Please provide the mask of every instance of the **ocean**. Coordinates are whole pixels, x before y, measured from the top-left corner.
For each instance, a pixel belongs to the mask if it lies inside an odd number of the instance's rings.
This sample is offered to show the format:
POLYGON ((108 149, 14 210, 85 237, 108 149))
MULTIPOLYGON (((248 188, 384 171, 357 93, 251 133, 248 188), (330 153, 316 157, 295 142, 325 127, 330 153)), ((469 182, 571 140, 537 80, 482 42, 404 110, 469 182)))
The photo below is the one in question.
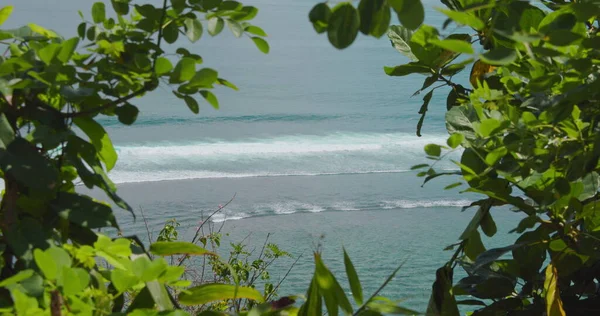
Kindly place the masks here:
MULTIPOLYGON (((411 166, 426 162, 423 146, 429 143, 444 144, 447 137, 444 122, 448 89, 436 89, 420 138, 414 135, 423 94, 412 96, 422 85, 423 76, 387 77, 382 68, 408 62, 390 44, 387 38, 375 39, 360 35, 353 45, 342 51, 332 48, 325 35, 317 35, 308 21, 308 12, 317 1, 287 0, 245 1, 260 8, 260 12, 254 22, 269 34, 270 54, 261 54, 248 38, 235 39, 226 28, 221 36, 211 38, 206 32, 197 44, 192 45, 182 40, 175 43, 203 56, 204 66, 218 70, 220 76, 236 84, 240 91, 218 88, 215 92, 221 104, 218 111, 201 102, 200 114, 195 115, 163 85, 151 94, 133 101, 142 110, 134 126, 123 126, 111 117, 98 118, 111 136, 119 155, 119 161, 110 175, 118 186, 119 192, 136 210, 137 221, 126 211, 116 210, 123 234, 147 235, 140 209, 144 211, 150 230, 156 234, 167 219, 175 218, 182 224, 180 237, 189 237, 204 216, 234 197, 231 203, 210 220, 223 227, 225 255, 228 243, 244 240, 252 247, 260 247, 269 233, 271 241, 300 259, 279 290, 281 295, 302 294, 308 286, 313 269, 311 252, 318 248, 323 250, 325 261, 345 286, 342 245, 348 250, 365 288, 365 295, 370 295, 401 262, 407 262, 383 293, 393 299, 402 299, 407 307, 425 311, 435 273, 453 254, 444 247, 456 242, 475 210, 460 211, 479 196, 460 193, 461 187, 449 191, 442 188, 458 179, 442 178, 422 186, 411 166)), ((5 26, 14 27, 29 21, 53 29, 66 37, 75 36, 81 10, 88 16, 93 1, 63 0, 20 0, 15 2, 15 13, 5 26)), ((499 227, 498 235, 492 241, 484 239, 486 245, 503 246, 515 239, 508 232, 520 219, 507 209, 492 212, 499 227)), ((445 19, 433 8, 442 6, 436 1, 426 0, 426 22, 440 27, 445 19)), ((295 259, 287 258, 276 263, 270 272, 274 280, 283 277, 295 259)), ((456 166, 447 160, 438 164, 438 169, 454 170, 456 166)), ((458 82, 467 82, 467 72, 455 77, 458 82)), ((447 157, 457 159, 461 153, 457 152, 447 157)), ((101 194, 92 192, 97 198, 108 199, 101 194)), ((451 27, 444 34, 457 30, 451 27)))

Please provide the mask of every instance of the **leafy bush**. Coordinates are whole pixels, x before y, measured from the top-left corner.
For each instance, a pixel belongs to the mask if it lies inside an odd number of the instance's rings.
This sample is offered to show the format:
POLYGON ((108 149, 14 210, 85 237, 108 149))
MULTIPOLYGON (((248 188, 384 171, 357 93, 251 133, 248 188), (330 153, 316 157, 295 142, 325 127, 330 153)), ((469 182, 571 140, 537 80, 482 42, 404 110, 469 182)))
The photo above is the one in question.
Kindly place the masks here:
POLYGON ((599 1, 582 1, 544 0, 541 5, 515 0, 441 0, 446 8, 437 9, 449 18, 442 25, 442 31, 452 24, 464 27, 455 29, 469 32, 444 35, 435 27, 422 24, 422 7, 419 1, 372 1, 362 0, 356 10, 350 3, 342 3, 331 9, 325 4, 315 5, 310 18, 317 32, 327 32, 331 43, 339 49, 350 45, 358 32, 380 37, 389 23, 390 7, 394 9, 403 25, 391 27, 388 34, 393 46, 412 61, 395 67, 384 67, 389 76, 426 75, 423 86, 417 93, 428 91, 423 98, 417 132, 419 136, 434 92, 443 86, 451 88, 447 98, 446 126, 450 136, 446 144, 429 144, 424 148, 428 158, 439 161, 450 151, 461 150, 457 172, 437 172, 434 163, 415 166, 425 183, 440 176, 457 174, 462 181, 449 185, 450 189, 466 184, 465 192, 480 193, 484 198, 471 204, 477 211, 455 245, 455 253, 447 264, 438 269, 427 314, 438 315, 459 315, 458 305, 472 305, 477 309, 472 315, 587 315, 600 313, 600 251, 600 222, 597 208, 600 181, 599 94, 600 37, 598 37, 600 9, 599 1), (511 231, 519 235, 515 243, 502 248, 486 249, 482 243, 480 231, 491 238, 498 231, 491 212, 508 212, 522 213, 522 221, 511 231), (452 76, 471 67, 470 84, 453 82, 452 76), (454 283, 453 272, 457 266, 462 267, 468 276, 454 283), (468 296, 467 300, 457 301, 458 296, 468 296))

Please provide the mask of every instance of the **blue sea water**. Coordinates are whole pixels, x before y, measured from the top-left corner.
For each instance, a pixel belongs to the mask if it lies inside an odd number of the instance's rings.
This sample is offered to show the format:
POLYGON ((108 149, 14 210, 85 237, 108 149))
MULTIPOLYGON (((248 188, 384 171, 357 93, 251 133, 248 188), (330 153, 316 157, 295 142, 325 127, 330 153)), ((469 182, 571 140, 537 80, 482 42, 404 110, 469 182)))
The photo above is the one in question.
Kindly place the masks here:
MULTIPOLYGON (((151 231, 156 233, 167 219, 176 218, 182 223, 182 236, 188 236, 209 213, 235 196, 230 205, 210 219, 222 226, 226 241, 239 241, 247 237, 251 247, 259 247, 266 237, 300 259, 280 289, 281 294, 300 294, 307 288, 313 268, 311 252, 321 243, 327 264, 344 281, 341 246, 346 247, 354 261, 367 293, 373 292, 396 266, 406 259, 406 264, 384 293, 394 299, 404 299, 407 306, 420 310, 425 310, 436 269, 452 256, 443 248, 455 242, 473 214, 473 210, 460 211, 478 196, 459 193, 460 188, 446 191, 442 188, 457 179, 439 179, 422 187, 422 182, 409 167, 426 161, 422 146, 431 143, 444 144, 447 137, 443 120, 448 89, 440 88, 434 93, 421 138, 414 135, 423 95, 412 96, 422 85, 423 76, 387 77, 382 67, 406 63, 407 59, 393 49, 386 37, 378 40, 360 35, 350 48, 340 51, 332 47, 325 36, 316 34, 308 22, 307 14, 316 1, 300 0, 257 0, 246 2, 261 9, 255 22, 269 34, 270 54, 261 54, 248 38, 235 39, 226 28, 221 36, 211 38, 206 32, 196 45, 181 41, 167 49, 183 46, 204 58, 203 66, 217 69, 220 75, 236 84, 240 91, 218 88, 215 92, 221 102, 219 111, 202 102, 199 116, 192 114, 166 84, 150 95, 133 101, 142 110, 135 125, 123 126, 111 117, 99 118, 111 136, 119 155, 119 161, 110 176, 118 184, 119 192, 137 211, 137 221, 128 212, 118 211, 119 222, 125 234, 146 234, 139 210, 143 210, 151 231)), ((79 20, 77 9, 87 15, 93 1, 61 0, 44 1, 20 0, 15 3, 15 15, 7 22, 8 28, 31 21, 73 37, 79 20)), ((500 228, 497 239, 486 244, 501 246, 514 238, 507 233, 519 219, 509 211, 498 211, 493 214, 500 228)), ((427 0, 426 22, 438 26, 445 20, 433 7, 442 5, 436 1, 427 0)), ((294 259, 284 259, 273 267, 272 275, 276 280, 285 274, 294 259)), ((449 160, 438 164, 438 169, 457 169, 449 160)), ((456 80, 466 82, 466 74, 459 74, 456 80)), ((445 33, 457 31, 451 27, 445 33)), ((459 152, 448 158, 458 158, 459 152)))

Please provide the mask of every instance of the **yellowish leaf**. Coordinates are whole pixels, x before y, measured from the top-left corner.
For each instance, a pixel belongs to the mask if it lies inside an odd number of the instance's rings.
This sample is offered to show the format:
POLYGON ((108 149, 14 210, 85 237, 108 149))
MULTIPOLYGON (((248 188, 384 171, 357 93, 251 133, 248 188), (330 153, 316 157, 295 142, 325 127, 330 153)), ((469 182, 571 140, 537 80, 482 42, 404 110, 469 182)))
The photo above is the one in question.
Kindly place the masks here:
POLYGON ((565 316, 566 314, 563 308, 563 304, 561 299, 559 290, 557 286, 558 277, 556 268, 551 262, 547 268, 545 274, 545 278, 544 287, 546 294, 546 307, 547 315, 552 316, 565 316))
POLYGON ((473 65, 470 75, 470 81, 473 87, 477 88, 478 86, 478 82, 479 82, 483 81, 485 74, 489 73, 495 70, 497 67, 488 64, 480 60, 477 60, 473 65))

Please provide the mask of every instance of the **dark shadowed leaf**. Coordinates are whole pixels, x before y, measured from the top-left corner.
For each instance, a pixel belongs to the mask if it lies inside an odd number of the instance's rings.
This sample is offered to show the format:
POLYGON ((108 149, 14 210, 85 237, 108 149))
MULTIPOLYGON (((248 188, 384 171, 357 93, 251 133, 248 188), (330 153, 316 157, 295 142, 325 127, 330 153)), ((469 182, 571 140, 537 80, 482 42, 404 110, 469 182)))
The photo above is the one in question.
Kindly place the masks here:
POLYGON ((58 172, 52 163, 38 152, 33 145, 22 138, 16 138, 9 144, 0 161, 0 166, 5 173, 11 176, 19 183, 29 188, 42 191, 52 191, 58 186, 57 182, 58 172))
POLYGON ((516 60, 517 56, 516 51, 513 49, 502 47, 492 49, 491 51, 485 53, 480 56, 482 60, 491 65, 507 65, 511 63, 516 60))
POLYGON ((199 105, 197 101, 192 97, 187 95, 186 94, 183 98, 185 102, 188 107, 194 114, 198 114, 199 112, 199 105))
POLYGON ((327 29, 331 15, 331 10, 326 3, 319 3, 313 7, 309 13, 309 20, 313 25, 313 27, 317 33, 324 33, 327 29))
POLYGON ((341 3, 333 8, 331 18, 330 16, 327 32, 330 43, 335 47, 339 49, 343 49, 351 45, 355 39, 359 31, 360 21, 358 11, 349 3, 341 3))
POLYGON ((416 29, 423 23, 424 19, 424 9, 423 5, 420 0, 414 0, 410 1, 405 1, 402 5, 402 9, 399 11, 397 11, 398 17, 401 23, 408 28, 412 30, 416 29))
POLYGON ((378 38, 385 34, 387 31, 391 17, 390 9, 385 0, 361 0, 358 7, 360 19, 360 31, 366 35, 372 35, 378 38))
POLYGON ((126 125, 130 125, 134 123, 135 122, 137 118, 139 113, 139 109, 135 106, 128 103, 127 103, 122 106, 115 109, 115 115, 116 113, 120 122, 126 125))
POLYGON ((93 201, 91 198, 81 195, 63 192, 59 194, 56 200, 52 203, 52 207, 56 210, 61 217, 68 220, 73 223, 77 224, 82 227, 91 228, 118 227, 114 215, 110 206, 93 201))

